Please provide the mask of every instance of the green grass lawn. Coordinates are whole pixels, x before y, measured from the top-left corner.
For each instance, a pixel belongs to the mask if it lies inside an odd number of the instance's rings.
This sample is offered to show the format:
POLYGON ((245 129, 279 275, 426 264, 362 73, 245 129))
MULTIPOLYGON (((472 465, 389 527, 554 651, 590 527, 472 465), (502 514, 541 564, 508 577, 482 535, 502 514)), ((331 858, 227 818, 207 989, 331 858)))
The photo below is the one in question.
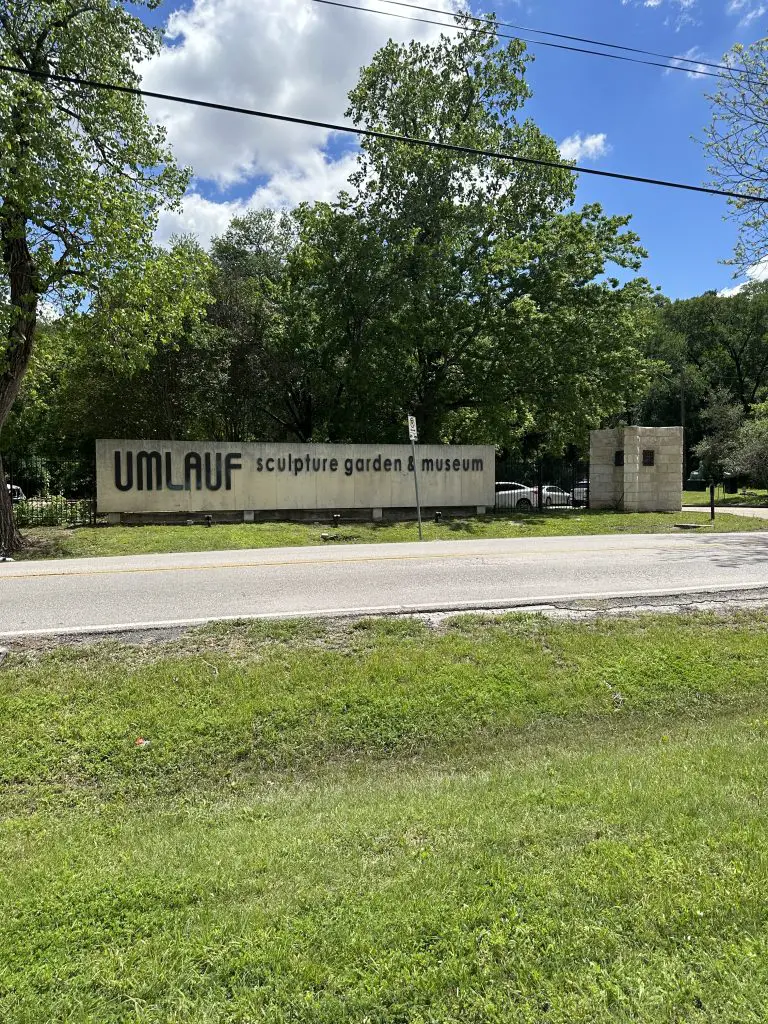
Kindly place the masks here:
POLYGON ((18 1024, 308 1022, 312 1024, 476 1024, 606 1022, 763 1022, 768 1016, 768 654, 766 613, 728 617, 660 617, 573 624, 520 616, 455 618, 434 631, 412 619, 339 624, 307 622, 206 627, 170 644, 128 648, 113 642, 9 655, 0 669, 0 710, 4 724, 0 787, 0 1019, 18 1024))
MULTIPOLYGON (((748 487, 745 494, 740 491, 735 494, 726 494, 721 487, 717 487, 715 495, 716 506, 721 507, 735 506, 758 507, 768 507, 768 491, 748 487)), ((710 501, 708 488, 707 491, 684 491, 682 504, 686 506, 704 506, 709 507, 710 501)))
MULTIPOLYGON (((418 528, 416 522, 375 524, 368 522, 346 523, 335 529, 326 524, 310 524, 282 522, 213 526, 155 526, 76 528, 69 529, 41 528, 24 531, 30 545, 17 556, 23 558, 75 557, 316 545, 327 543, 349 544, 418 541, 418 528)), ((707 513, 619 513, 594 510, 564 510, 545 513, 513 513, 465 519, 447 519, 439 524, 429 521, 424 524, 424 540, 448 540, 600 534, 673 532, 677 523, 696 523, 704 530, 723 532, 765 530, 767 524, 762 520, 718 514, 713 528, 707 513)))

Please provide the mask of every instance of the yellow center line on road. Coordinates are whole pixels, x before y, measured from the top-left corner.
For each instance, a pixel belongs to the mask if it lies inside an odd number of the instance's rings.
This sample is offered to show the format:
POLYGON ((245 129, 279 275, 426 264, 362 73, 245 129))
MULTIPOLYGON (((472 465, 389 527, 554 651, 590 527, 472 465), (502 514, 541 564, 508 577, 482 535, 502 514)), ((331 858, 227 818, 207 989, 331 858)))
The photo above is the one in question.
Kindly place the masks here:
MULTIPOLYGON (((293 566, 356 564, 383 561, 409 561, 471 559, 492 559, 515 558, 536 555, 561 554, 571 554, 579 558, 588 552, 574 550, 569 547, 548 547, 543 549, 528 549, 524 551, 484 552, 455 552, 389 555, 384 554, 355 557, 290 559, 243 562, 229 562, 199 565, 182 565, 101 568, 97 569, 5 573, 0 569, 0 580, 51 577, 178 572, 236 569, 245 569, 293 566)), ((617 545, 591 549, 601 554, 607 552, 643 551, 657 546, 657 540, 654 544, 638 545, 629 548, 617 545)))

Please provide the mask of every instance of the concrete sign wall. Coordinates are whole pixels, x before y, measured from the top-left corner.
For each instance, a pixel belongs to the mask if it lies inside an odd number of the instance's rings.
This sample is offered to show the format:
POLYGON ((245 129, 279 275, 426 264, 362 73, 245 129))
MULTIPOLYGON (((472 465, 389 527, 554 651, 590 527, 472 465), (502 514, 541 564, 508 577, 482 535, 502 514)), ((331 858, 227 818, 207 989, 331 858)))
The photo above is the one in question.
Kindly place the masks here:
MULTIPOLYGON (((415 504, 411 446, 404 445, 336 445, 100 440, 96 441, 97 501, 99 513, 146 513, 347 510, 409 508, 415 504)), ((495 498, 495 449, 491 446, 439 446, 419 445, 416 460, 423 505, 437 507, 493 506, 495 498)))
POLYGON ((590 488, 589 495, 591 508, 618 508, 628 511, 677 511, 681 510, 682 490, 683 432, 682 427, 655 427, 626 426, 605 430, 592 431, 590 435, 590 488))

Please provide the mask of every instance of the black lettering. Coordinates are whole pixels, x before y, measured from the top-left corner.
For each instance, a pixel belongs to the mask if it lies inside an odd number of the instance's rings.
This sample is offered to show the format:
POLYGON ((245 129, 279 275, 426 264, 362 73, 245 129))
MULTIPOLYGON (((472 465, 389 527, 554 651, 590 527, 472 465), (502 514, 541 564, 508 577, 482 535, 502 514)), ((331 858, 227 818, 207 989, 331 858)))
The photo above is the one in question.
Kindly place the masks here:
POLYGON ((257 472, 263 472, 264 465, 263 464, 263 459, 264 458, 260 457, 256 459, 256 468, 257 472))
POLYGON ((350 476, 352 475, 354 468, 354 461, 350 458, 346 458, 344 465, 345 475, 350 476))
POLYGON ((390 472, 392 468, 392 460, 388 458, 384 460, 383 467, 385 472, 390 472))
MULTIPOLYGON (((402 459, 394 459, 394 472, 402 472, 402 459)), ((409 457, 409 462, 412 463, 412 458, 409 457)), ((409 469, 412 469, 412 465, 409 465, 409 469)))
POLYGON ((472 471, 481 472, 484 470, 484 460, 480 459, 472 459, 472 471))
POLYGON ((286 468, 286 459, 277 457, 277 468, 279 472, 284 472, 286 468))
POLYGON ((382 460, 380 455, 379 455, 373 459, 373 470, 376 472, 380 472, 382 468, 382 460))
POLYGON ((144 482, 146 473, 146 490, 162 490, 162 465, 160 453, 156 451, 140 451, 136 458, 136 467, 137 489, 140 491, 144 489, 144 482))
POLYGON ((267 458, 265 465, 268 472, 273 472, 275 468, 275 462, 274 458, 270 457, 271 458, 267 458))
POLYGON ((325 467, 325 460, 321 460, 320 458, 316 458, 312 460, 312 467, 313 471, 318 472, 325 467))
POLYGON ((435 460, 426 458, 422 460, 422 472, 433 472, 435 468, 435 460))
POLYGON ((463 470, 465 471, 469 471, 470 467, 471 464, 469 459, 464 459, 462 465, 463 470))
POLYGON ((206 488, 211 491, 218 491, 222 485, 222 458, 221 453, 215 453, 216 480, 214 485, 211 478, 212 460, 211 453, 205 453, 205 472, 206 488))
POLYGON ((329 463, 329 465, 331 472, 336 472, 338 469, 338 461, 336 458, 332 458, 329 463))
POLYGON ((453 469, 457 472, 461 470, 461 460, 457 458, 453 460, 453 469))
POLYGON ((192 491, 192 473, 194 470, 195 476, 195 490, 202 490, 202 458, 200 454, 196 452, 190 452, 185 456, 184 463, 184 482, 185 490, 192 491))
POLYGON ((322 461, 322 469, 325 473, 326 469, 327 458, 323 458, 322 461))
POLYGON ((443 468, 443 461, 442 459, 439 459, 435 460, 435 469, 440 472, 443 468))
MULTIPOLYGON (((413 456, 408 456, 408 472, 414 472, 415 468, 414 460, 413 456)), ((398 461, 400 460, 395 460, 398 461)))
POLYGON ((184 489, 183 484, 177 484, 173 482, 172 463, 172 456, 170 452, 166 452, 165 459, 165 471, 166 481, 165 479, 166 488, 171 491, 180 491, 184 489))
POLYGON ((114 455, 115 469, 115 486, 119 491, 124 492, 131 490, 133 487, 133 454, 130 450, 126 454, 126 483, 122 482, 122 473, 121 460, 122 456, 120 451, 115 451, 114 455))
POLYGON ((357 472, 365 472, 365 460, 362 458, 357 458, 355 466, 357 472))
POLYGON ((298 458, 293 462, 293 469, 294 475, 298 475, 302 471, 304 467, 304 463, 302 459, 298 458))
POLYGON ((371 461, 373 461, 369 458, 367 459, 366 460, 366 471, 370 473, 371 467, 371 461))
POLYGON ((225 458, 225 490, 232 490, 232 472, 242 469, 242 465, 239 461, 242 457, 241 453, 228 453, 225 458))

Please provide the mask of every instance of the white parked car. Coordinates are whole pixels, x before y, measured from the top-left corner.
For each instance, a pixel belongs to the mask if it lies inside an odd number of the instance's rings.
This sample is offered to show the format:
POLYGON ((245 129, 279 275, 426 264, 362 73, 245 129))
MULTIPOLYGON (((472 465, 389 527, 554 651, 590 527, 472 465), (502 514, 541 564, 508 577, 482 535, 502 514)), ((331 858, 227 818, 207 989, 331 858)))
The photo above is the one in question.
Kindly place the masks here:
POLYGON ((538 507, 538 489, 515 481, 497 481, 495 486, 496 490, 496 508, 528 511, 538 507))
POLYGON ((574 486, 572 492, 572 501, 574 506, 587 506, 589 498, 589 481, 585 479, 577 482, 574 486))
MULTIPOLYGON (((539 507, 538 486, 530 486, 514 481, 497 481, 496 486, 496 508, 526 511, 539 507)), ((570 507, 574 503, 570 493, 559 486, 545 484, 542 488, 542 500, 545 508, 570 507)))
POLYGON ((10 493, 12 502, 26 501, 26 496, 20 486, 7 483, 6 488, 10 493))
POLYGON ((573 501, 571 493, 558 486, 550 485, 543 486, 543 499, 545 507, 570 507, 573 503, 573 501))

